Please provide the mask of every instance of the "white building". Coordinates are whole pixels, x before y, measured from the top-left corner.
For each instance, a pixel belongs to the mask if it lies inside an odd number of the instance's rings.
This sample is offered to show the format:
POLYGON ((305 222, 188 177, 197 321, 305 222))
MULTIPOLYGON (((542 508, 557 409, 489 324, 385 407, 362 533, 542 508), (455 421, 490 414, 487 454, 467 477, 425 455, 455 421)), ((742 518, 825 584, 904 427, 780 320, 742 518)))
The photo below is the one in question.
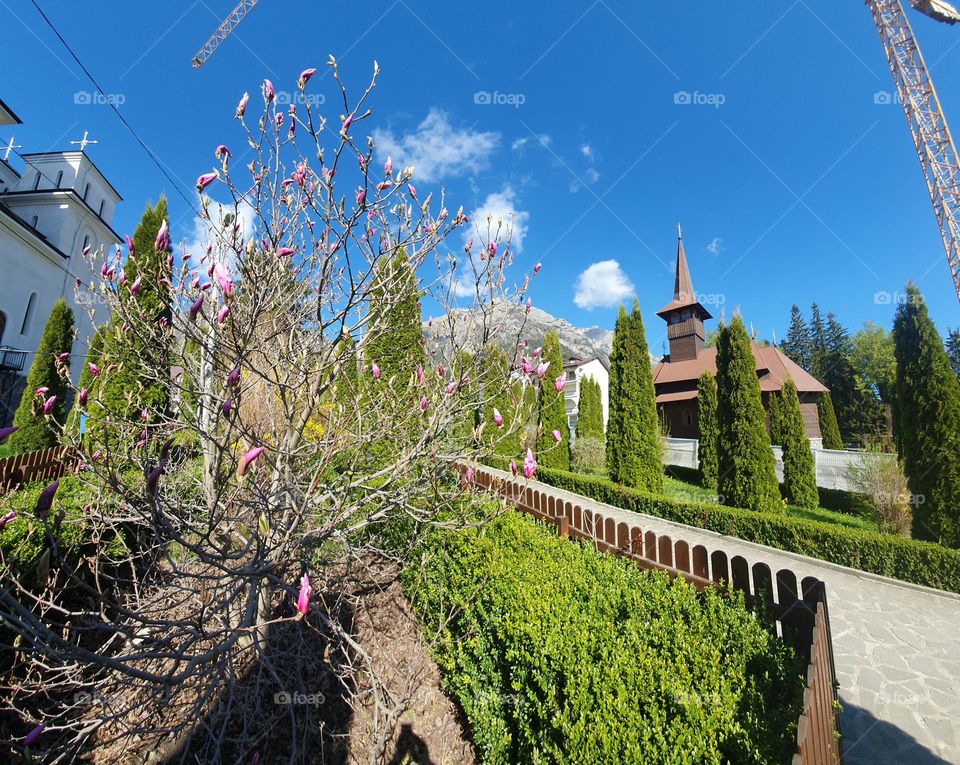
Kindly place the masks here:
MULTIPOLYGON (((90 320, 88 305, 76 305, 76 280, 89 284, 94 277, 80 253, 88 245, 93 251, 119 243, 119 237, 110 225, 120 196, 82 149, 62 152, 14 154, 6 146, 13 146, 12 138, 0 145, 0 327, 0 423, 9 421, 17 404, 22 380, 13 375, 28 372, 52 307, 62 297, 73 308, 77 338, 72 350, 71 369, 79 370, 95 325, 109 318, 104 305, 94 305, 95 321, 90 320)), ((21 123, 15 114, 0 100, 0 129, 21 123)))
POLYGON ((609 372, 607 367, 598 357, 587 359, 570 359, 564 363, 564 370, 566 375, 565 390, 565 402, 571 441, 575 440, 581 385, 581 381, 587 377, 591 378, 600 385, 604 427, 607 425, 609 405, 609 372))

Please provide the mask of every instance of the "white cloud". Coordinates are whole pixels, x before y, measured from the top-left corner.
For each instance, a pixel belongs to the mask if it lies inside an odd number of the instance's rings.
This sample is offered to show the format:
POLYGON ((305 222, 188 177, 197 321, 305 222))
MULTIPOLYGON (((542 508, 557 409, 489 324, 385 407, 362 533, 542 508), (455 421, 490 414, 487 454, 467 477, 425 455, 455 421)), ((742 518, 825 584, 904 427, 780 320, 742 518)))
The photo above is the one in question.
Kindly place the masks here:
POLYGON ((588 310, 599 307, 614 307, 634 294, 634 287, 616 260, 611 259, 594 263, 581 273, 577 280, 574 301, 577 306, 588 310))
MULTIPOLYGON (((207 221, 195 216, 192 222, 192 231, 186 236, 181 238, 179 243, 183 248, 184 253, 192 256, 191 262, 196 267, 200 258, 206 251, 208 245, 215 244, 217 240, 216 231, 219 226, 221 217, 227 214, 234 215, 233 205, 220 205, 214 202, 208 208, 212 221, 207 221)), ((254 223, 255 213, 252 206, 247 201, 241 201, 236 211, 236 221, 241 226, 242 232, 240 236, 241 241, 246 242, 254 232, 254 223)), ((214 253, 218 248, 214 246, 214 253)))
POLYGON ((588 159, 593 159, 593 152, 591 144, 581 144, 580 151, 583 156, 588 159))
POLYGON ((716 256, 720 255, 725 249, 722 245, 722 238, 714 237, 712 241, 706 246, 706 250, 713 255, 716 256))
POLYGON ((489 194, 483 203, 470 214, 472 226, 464 231, 464 240, 475 238, 479 232, 479 238, 486 242, 489 237, 495 237, 499 220, 503 221, 502 235, 505 235, 506 227, 512 226, 511 247, 516 252, 522 251, 524 238, 527 232, 529 212, 517 209, 514 190, 508 185, 502 191, 489 194))
MULTIPOLYGON (((551 136, 544 133, 534 135, 532 139, 536 142, 536 144, 544 148, 549 148, 551 144, 552 140, 551 136)), ((521 151, 530 141, 532 137, 522 137, 514 140, 511 145, 511 149, 515 151, 521 151)))
POLYGON ((389 130, 375 129, 373 135, 378 154, 383 159, 391 155, 395 167, 400 168, 413 165, 415 169, 414 179, 426 182, 435 182, 447 177, 476 173, 487 167, 489 158, 500 142, 500 133, 475 131, 468 128, 459 129, 451 126, 447 113, 433 107, 414 132, 397 137, 389 130))

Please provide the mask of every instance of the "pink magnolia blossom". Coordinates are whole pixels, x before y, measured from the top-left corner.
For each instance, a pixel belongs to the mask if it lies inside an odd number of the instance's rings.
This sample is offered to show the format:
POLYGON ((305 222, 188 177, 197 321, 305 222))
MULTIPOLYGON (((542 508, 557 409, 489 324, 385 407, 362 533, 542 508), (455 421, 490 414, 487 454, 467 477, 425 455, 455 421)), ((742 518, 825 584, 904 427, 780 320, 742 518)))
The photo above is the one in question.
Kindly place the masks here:
POLYGON ((141 288, 141 277, 137 277, 137 279, 131 284, 130 288, 130 292, 132 296, 136 296, 141 288))
POLYGON ((244 476, 251 463, 253 463, 264 451, 265 447, 261 446, 257 446, 247 451, 241 459, 237 472, 238 477, 244 476))
POLYGON ((168 223, 166 219, 163 220, 156 236, 155 245, 156 250, 159 252, 167 251, 170 246, 170 236, 168 223))
POLYGON ((444 365, 440 364, 437 368, 437 375, 442 378, 445 374, 445 369, 444 365))
POLYGON ((503 428, 504 420, 502 415, 495 406, 492 413, 494 422, 498 428, 503 428))
POLYGON ((197 177, 196 186, 198 192, 202 192, 209 185, 219 178, 219 171, 214 171, 212 172, 203 174, 197 177))
POLYGON ((91 247, 92 246, 88 245, 83 248, 82 253, 83 258, 88 256, 90 251, 91 251, 91 247))
POLYGON ((416 372, 416 380, 417 384, 422 384, 424 379, 424 371, 422 365, 418 364, 416 372))
POLYGON ((391 176, 393 167, 392 157, 388 156, 385 162, 384 167, 384 176, 391 176))
POLYGON ((537 464, 535 460, 531 449, 527 449, 523 464, 523 474, 525 478, 529 479, 533 477, 537 468, 537 464))
POLYGON ((83 406, 87 403, 88 397, 88 390, 85 388, 81 388, 78 393, 78 401, 81 406, 83 406))
POLYGON ((565 382, 565 374, 562 374, 556 378, 554 382, 555 389, 557 393, 562 392, 565 382))
POLYGON ((447 395, 452 395, 456 388, 455 384, 452 382, 448 382, 445 387, 445 391, 447 395))
POLYGON ((10 511, 0 518, 0 530, 16 518, 16 511, 10 511))
POLYGON ((517 464, 514 460, 510 460, 510 471, 513 477, 516 477, 518 473, 518 468, 517 464))
POLYGON ((382 374, 381 370, 376 362, 372 362, 371 367, 371 373, 374 379, 380 379, 382 374))
POLYGON ((308 575, 305 573, 302 577, 296 607, 298 614, 298 620, 307 614, 311 597, 313 592, 308 575))
POLYGON ((221 412, 225 417, 229 417, 231 411, 232 405, 232 398, 226 398, 221 407, 221 412))
POLYGON ((495 255, 497 251, 497 246, 495 242, 490 242, 488 246, 488 250, 491 260, 495 255))
POLYGON ((525 356, 521 358, 521 368, 522 372, 526 375, 530 373, 533 369, 531 361, 525 356))
POLYGON ((241 370, 238 364, 231 370, 226 379, 226 386, 231 387, 236 386, 240 379, 241 370))
POLYGON ((555 429, 551 431, 552 438, 553 437, 555 441, 555 442, 559 443, 562 439, 562 435, 560 431, 556 429, 555 429))
POLYGON ((132 239, 129 235, 125 235, 125 242, 130 256, 135 255, 135 247, 134 243, 132 239))
POLYGON ((223 144, 221 144, 216 147, 215 152, 215 157, 218 159, 225 159, 231 157, 232 155, 228 148, 223 144))
POLYGON ((290 247, 280 247, 277 251, 277 256, 283 257, 293 255, 296 250, 290 247))
POLYGON ((538 347, 533 350, 532 355, 535 358, 539 357, 540 354, 542 349, 541 347, 538 347))
POLYGON ((18 426, 9 426, 7 427, 0 428, 0 444, 4 443, 10 436, 18 430, 18 426))
POLYGON ((45 386, 42 386, 35 389, 34 394, 36 396, 43 396, 49 391, 49 387, 45 386))
POLYGON ((43 490, 38 498, 35 508, 35 514, 40 515, 46 513, 51 509, 54 497, 59 487, 59 481, 54 481, 43 490))
POLYGON ((22 740, 22 745, 28 748, 32 746, 37 742, 44 731, 46 726, 43 724, 39 724, 30 731, 22 740))
POLYGON ((353 121, 353 114, 351 113, 344 118, 343 123, 341 129, 341 135, 346 136, 347 133, 353 121))
POLYGON ((191 305, 189 311, 191 319, 195 320, 202 307, 204 300, 205 295, 201 294, 191 305))
POLYGON ((416 190, 413 184, 408 184, 407 188, 410 195, 413 199, 417 198, 416 190))
POLYGON ((532 308, 532 301, 529 297, 526 302, 525 309, 525 313, 529 313, 532 308))
POLYGON ((308 81, 316 72, 316 68, 309 68, 302 71, 298 79, 298 88, 303 89, 308 81))
POLYGON ((219 310, 217 314, 217 319, 218 323, 224 323, 230 312, 230 305, 223 305, 219 310))
POLYGON ((229 268, 220 262, 216 262, 212 268, 212 273, 215 277, 220 287, 221 291, 225 297, 230 297, 234 291, 234 283, 229 268))
POLYGON ((538 274, 542 267, 542 263, 538 262, 537 262, 533 268, 533 272, 534 276, 538 275, 538 274))
POLYGON ((537 367, 536 372, 537 376, 541 379, 543 379, 550 365, 549 361, 545 362, 540 362, 537 367))
POLYGON ((262 87, 263 95, 267 102, 272 101, 275 97, 275 91, 274 87, 272 83, 269 79, 264 79, 262 87))
POLYGON ((472 467, 467 467, 464 474, 466 483, 472 485, 474 476, 474 471, 472 467))
POLYGON ((58 396, 54 395, 48 398, 43 404, 43 415, 49 415, 52 411, 57 401, 58 396))
POLYGON ((242 118, 245 112, 249 99, 249 93, 245 92, 241 98, 237 106, 236 111, 236 118, 242 118))
POLYGON ((426 397, 422 396, 420 400, 420 407, 421 411, 425 411, 428 407, 428 401, 426 397))
POLYGON ((364 189, 359 189, 356 193, 356 205, 362 207, 365 202, 366 193, 364 189))
POLYGON ((166 472, 162 465, 153 469, 148 476, 146 482, 146 492, 148 496, 156 496, 158 488, 158 483, 160 476, 166 472))
POLYGON ((91 375, 91 376, 95 378, 99 376, 100 371, 97 365, 91 362, 88 362, 88 369, 91 375))

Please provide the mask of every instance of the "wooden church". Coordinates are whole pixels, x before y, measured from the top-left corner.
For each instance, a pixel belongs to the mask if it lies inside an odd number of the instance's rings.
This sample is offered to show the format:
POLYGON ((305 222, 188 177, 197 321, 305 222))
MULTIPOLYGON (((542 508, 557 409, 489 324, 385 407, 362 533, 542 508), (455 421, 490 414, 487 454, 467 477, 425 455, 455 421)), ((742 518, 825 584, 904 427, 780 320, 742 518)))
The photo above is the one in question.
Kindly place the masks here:
MULTIPOLYGON (((682 235, 678 235, 678 244, 673 299, 656 313, 666 322, 669 353, 653 370, 657 406, 673 438, 699 438, 697 399, 698 378, 706 370, 716 375, 716 348, 705 346, 704 322, 713 317, 697 299, 684 251, 682 235)), ((822 445, 817 405, 818 399, 829 389, 775 347, 758 345, 754 339, 750 341, 757 371, 764 408, 768 410, 770 393, 781 391, 786 381, 792 379, 797 389, 807 437, 818 447, 822 445)))

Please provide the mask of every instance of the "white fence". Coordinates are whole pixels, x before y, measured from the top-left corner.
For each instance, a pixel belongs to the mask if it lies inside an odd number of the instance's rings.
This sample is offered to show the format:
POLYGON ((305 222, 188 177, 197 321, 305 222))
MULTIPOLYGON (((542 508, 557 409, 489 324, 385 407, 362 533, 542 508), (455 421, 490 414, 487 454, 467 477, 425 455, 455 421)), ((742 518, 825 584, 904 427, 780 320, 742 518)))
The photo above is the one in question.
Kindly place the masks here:
MULTIPOLYGON (((822 488, 846 490, 852 490, 847 477, 850 466, 858 463, 863 459, 895 459, 893 455, 883 454, 867 454, 859 451, 814 449, 813 453, 817 486, 822 488)), ((667 464, 695 469, 699 467, 698 448, 698 441, 693 439, 666 438, 665 460, 667 464)), ((783 464, 781 447, 774 445, 773 449, 776 459, 776 469, 778 480, 783 481, 783 464)))

